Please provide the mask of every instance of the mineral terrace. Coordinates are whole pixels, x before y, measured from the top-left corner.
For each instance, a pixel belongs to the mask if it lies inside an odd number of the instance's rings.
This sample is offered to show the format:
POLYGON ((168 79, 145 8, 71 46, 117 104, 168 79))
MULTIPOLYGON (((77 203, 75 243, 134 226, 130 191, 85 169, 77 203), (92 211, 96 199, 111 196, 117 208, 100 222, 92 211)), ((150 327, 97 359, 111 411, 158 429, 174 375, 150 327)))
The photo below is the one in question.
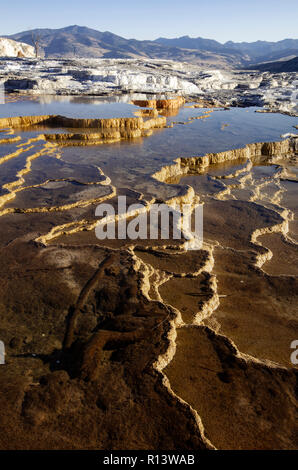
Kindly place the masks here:
MULTIPOLYGON (((144 140, 176 130, 180 124, 205 123, 220 107, 260 105, 260 109, 295 114, 295 102, 290 98, 295 91, 295 75, 211 70, 203 73, 193 66, 166 61, 116 60, 6 60, 1 61, 1 80, 12 101, 21 92, 31 96, 41 94, 112 95, 131 100, 129 92, 134 91, 135 116, 126 118, 88 119, 51 115, 0 118, 0 338, 6 346, 6 363, 0 367, 0 447, 7 449, 297 449, 297 367, 290 362, 290 345, 298 332, 297 311, 298 282, 297 259, 298 228, 297 219, 297 138, 293 134, 273 142, 256 142, 221 152, 184 156, 174 155, 168 164, 160 165, 153 154, 135 161, 132 149, 141 149, 144 140), (192 239, 122 240, 98 240, 95 236, 95 208, 101 202, 108 202, 116 207, 118 195, 125 195, 130 203, 139 203, 138 213, 146 214, 154 202, 188 203, 193 210, 201 202, 204 206, 204 243, 200 249, 189 250, 192 239), (186 122, 168 120, 184 109, 201 110, 186 122), (141 92, 171 94, 171 98, 137 95, 141 92)), ((120 219, 116 214, 112 221, 117 225, 120 219)))

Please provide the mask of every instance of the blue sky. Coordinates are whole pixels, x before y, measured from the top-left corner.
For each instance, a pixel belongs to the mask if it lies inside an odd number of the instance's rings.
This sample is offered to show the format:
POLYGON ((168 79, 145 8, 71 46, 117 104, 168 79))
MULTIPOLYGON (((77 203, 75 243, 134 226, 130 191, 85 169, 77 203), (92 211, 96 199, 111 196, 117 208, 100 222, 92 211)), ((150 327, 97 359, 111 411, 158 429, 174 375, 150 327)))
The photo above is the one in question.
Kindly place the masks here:
POLYGON ((18 32, 39 27, 58 28, 74 24, 86 26, 103 31, 110 31, 126 38, 147 39, 155 39, 160 36, 169 37, 176 37, 185 35, 215 39, 223 43, 228 40, 241 41, 267 40, 275 41, 287 38, 297 38, 298 0, 292 0, 176 0, 73 0, 69 1, 61 0, 0 0, 0 36, 18 32))

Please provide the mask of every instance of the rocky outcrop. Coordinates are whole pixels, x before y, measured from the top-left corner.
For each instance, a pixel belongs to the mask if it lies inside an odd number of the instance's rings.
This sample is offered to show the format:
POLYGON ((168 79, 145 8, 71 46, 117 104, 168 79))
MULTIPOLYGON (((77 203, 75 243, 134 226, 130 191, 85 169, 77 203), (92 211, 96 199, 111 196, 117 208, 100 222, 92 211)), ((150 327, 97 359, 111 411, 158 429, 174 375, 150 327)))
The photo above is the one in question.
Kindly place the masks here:
POLYGON ((0 57, 6 57, 31 58, 35 57, 34 47, 24 43, 5 38, 0 38, 0 57))

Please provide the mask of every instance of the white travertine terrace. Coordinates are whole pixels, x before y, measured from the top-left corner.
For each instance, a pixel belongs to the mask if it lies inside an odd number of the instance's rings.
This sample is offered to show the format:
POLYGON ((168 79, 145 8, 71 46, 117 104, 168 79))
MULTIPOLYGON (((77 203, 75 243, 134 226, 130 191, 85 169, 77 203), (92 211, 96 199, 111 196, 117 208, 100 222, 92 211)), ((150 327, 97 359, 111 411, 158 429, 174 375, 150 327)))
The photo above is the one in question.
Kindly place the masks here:
POLYGON ((279 111, 287 113, 297 113, 297 100, 295 96, 297 89, 297 73, 275 73, 251 71, 239 71, 211 69, 207 70, 192 64, 182 63, 166 60, 116 59, 48 59, 44 60, 26 59, 16 61, 12 59, 1 60, 0 84, 2 81, 7 91, 21 91, 35 94, 92 95, 102 95, 121 94, 129 92, 152 93, 177 93, 186 97, 202 97, 211 99, 226 106, 264 106, 273 111, 279 111))

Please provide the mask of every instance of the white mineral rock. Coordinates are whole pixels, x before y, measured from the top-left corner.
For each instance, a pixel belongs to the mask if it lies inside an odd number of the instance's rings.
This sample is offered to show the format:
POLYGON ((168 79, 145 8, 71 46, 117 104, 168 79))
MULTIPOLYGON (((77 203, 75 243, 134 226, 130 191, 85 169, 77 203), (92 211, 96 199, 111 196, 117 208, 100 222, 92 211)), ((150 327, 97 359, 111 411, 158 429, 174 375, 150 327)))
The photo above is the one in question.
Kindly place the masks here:
POLYGON ((131 59, 48 59, 44 60, 28 59, 0 59, 0 79, 7 91, 19 91, 36 94, 84 95, 106 95, 126 93, 173 93, 195 98, 200 97, 208 99, 225 106, 256 106, 265 107, 271 111, 281 111, 287 113, 297 113, 297 74, 293 72, 289 73, 275 73, 252 71, 205 69, 189 63, 181 63, 169 60, 131 59))
POLYGON ((5 38, 0 38, 0 57, 19 57, 23 58, 26 57, 31 58, 35 56, 34 47, 24 43, 5 38))

